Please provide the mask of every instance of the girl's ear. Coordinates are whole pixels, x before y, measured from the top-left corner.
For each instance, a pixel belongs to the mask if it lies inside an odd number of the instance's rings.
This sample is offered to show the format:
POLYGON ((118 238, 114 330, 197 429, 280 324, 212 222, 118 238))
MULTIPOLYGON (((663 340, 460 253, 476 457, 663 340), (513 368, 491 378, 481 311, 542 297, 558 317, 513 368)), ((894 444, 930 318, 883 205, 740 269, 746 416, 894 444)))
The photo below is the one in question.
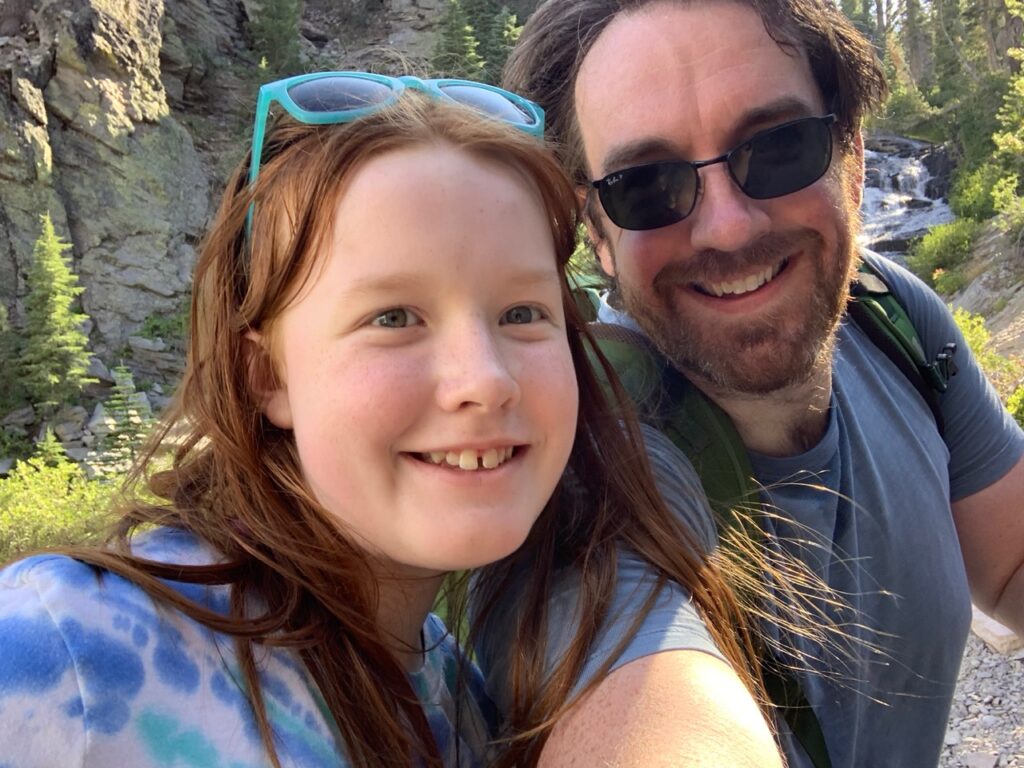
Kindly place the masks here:
POLYGON ((291 429, 293 424, 287 388, 275 371, 272 359, 262 334, 251 329, 244 336, 243 347, 249 388, 261 411, 272 424, 282 429, 291 429))

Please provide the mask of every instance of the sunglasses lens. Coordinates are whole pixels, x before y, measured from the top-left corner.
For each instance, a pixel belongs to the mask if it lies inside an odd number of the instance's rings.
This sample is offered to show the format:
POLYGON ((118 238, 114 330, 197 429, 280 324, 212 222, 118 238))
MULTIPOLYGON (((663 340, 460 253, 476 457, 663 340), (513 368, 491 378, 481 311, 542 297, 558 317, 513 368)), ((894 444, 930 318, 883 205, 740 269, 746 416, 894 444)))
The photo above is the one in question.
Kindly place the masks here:
POLYGON ((470 107, 490 116, 515 125, 524 126, 531 126, 536 124, 534 117, 505 96, 497 92, 481 87, 459 84, 447 84, 439 88, 446 95, 459 103, 470 107))
POLYGON ((288 88, 288 94, 297 106, 308 112, 337 112, 356 109, 382 103, 390 97, 393 92, 389 85, 371 80, 348 76, 335 76, 308 80, 288 88))
POLYGON ((609 218, 620 228, 632 230, 647 230, 670 225, 683 219, 691 212, 695 204, 697 188, 697 171, 688 162, 663 162, 634 167, 607 177, 598 187, 599 198, 609 218))
POLYGON ((787 195, 809 186, 823 176, 830 164, 832 147, 831 131, 827 122, 819 118, 811 118, 793 122, 765 132, 754 137, 745 145, 735 150, 729 158, 730 171, 745 194, 754 199, 768 199, 787 195))

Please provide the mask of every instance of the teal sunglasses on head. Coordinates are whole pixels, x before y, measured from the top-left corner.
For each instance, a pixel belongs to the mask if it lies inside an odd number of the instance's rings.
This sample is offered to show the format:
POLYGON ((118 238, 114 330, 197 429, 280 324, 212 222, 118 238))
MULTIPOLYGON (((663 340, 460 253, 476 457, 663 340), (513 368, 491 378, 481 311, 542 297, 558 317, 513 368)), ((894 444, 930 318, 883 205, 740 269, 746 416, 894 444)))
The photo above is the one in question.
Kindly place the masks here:
POLYGON ((544 130, 544 111, 540 106, 511 92, 487 84, 457 79, 421 79, 411 76, 393 77, 363 72, 322 72, 296 76, 263 85, 260 89, 257 102, 248 182, 254 184, 258 176, 269 110, 272 102, 280 104, 291 117, 304 124, 337 124, 351 122, 380 110, 394 103, 406 88, 413 89, 436 99, 461 104, 485 115, 507 123, 541 138, 544 130))

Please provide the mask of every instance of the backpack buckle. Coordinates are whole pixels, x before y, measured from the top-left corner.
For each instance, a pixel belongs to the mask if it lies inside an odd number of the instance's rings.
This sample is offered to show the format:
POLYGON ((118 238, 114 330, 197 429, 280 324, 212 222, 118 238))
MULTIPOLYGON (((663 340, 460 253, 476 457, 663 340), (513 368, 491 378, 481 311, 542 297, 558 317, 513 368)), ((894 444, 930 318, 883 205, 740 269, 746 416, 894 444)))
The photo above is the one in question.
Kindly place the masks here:
POLYGON ((959 371, 954 358, 958 345, 954 342, 946 342, 941 351, 936 354, 934 363, 927 367, 929 378, 933 385, 938 391, 943 392, 947 391, 949 379, 959 371))

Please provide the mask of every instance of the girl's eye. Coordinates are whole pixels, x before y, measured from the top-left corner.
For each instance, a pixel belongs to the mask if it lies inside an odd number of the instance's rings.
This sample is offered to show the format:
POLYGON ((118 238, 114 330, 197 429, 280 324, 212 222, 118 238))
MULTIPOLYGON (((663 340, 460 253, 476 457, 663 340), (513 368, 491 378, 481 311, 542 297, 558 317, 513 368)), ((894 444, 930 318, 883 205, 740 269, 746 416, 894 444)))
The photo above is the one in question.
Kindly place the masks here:
POLYGON ((533 306, 527 305, 518 305, 507 310, 504 314, 502 320, 503 324, 528 324, 540 320, 543 316, 539 309, 533 306))
POLYGON ((383 312, 372 319, 371 325, 378 327, 389 328, 403 328, 419 324, 422 322, 419 317, 409 310, 404 308, 392 308, 383 312))

